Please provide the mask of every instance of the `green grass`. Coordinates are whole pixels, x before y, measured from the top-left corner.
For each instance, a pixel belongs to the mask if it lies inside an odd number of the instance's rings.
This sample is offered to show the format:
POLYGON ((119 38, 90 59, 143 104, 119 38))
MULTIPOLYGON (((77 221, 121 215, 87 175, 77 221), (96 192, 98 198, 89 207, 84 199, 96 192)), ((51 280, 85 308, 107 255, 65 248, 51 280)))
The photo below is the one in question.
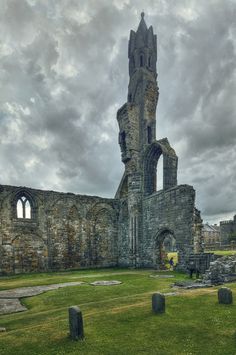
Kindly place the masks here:
MULTIPOLYGON (((0 278, 1 289, 15 287, 71 281, 86 281, 85 285, 69 287, 52 291, 33 297, 23 299, 23 303, 28 307, 28 311, 10 315, 0 316, 0 326, 8 328, 6 333, 0 333, 0 354, 34 355, 39 354, 59 355, 66 354, 116 355, 131 354, 202 354, 219 354, 232 355, 236 353, 236 305, 224 306, 217 303, 217 289, 213 288, 191 291, 185 291, 178 296, 166 296, 166 313, 158 316, 151 313, 151 296, 154 291, 168 292, 172 290, 170 285, 174 280, 188 278, 182 273, 173 273, 176 279, 160 279, 148 277, 149 275, 158 273, 150 270, 129 270, 110 269, 106 270, 90 270, 55 273, 26 275, 0 278), (68 308, 72 305, 79 305, 83 313, 85 333, 85 340, 77 342, 71 341, 68 337, 68 308), (86 283, 99 279, 114 279, 122 281, 121 285, 107 287, 103 286, 91 286, 86 283)), ((236 284, 231 284, 234 295, 236 298, 236 284)))
POLYGON ((225 256, 230 255, 234 255, 236 254, 236 250, 218 250, 214 251, 208 251, 211 252, 217 255, 221 255, 225 256))

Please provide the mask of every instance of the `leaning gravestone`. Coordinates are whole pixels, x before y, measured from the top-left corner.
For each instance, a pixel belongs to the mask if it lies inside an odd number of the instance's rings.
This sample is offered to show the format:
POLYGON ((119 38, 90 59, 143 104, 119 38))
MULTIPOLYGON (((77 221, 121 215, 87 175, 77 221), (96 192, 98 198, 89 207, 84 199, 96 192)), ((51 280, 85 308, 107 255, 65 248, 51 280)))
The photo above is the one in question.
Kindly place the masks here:
POLYGON ((220 304, 232 304, 233 302, 232 292, 231 289, 230 289, 226 287, 223 287, 218 290, 218 300, 220 304))
POLYGON ((70 335, 71 339, 76 340, 82 339, 84 338, 83 323, 82 313, 79 307, 77 306, 73 306, 69 307, 69 321, 70 335))
POLYGON ((166 312, 165 311, 165 296, 163 294, 159 293, 154 293, 152 296, 152 308, 153 312, 157 314, 166 312))

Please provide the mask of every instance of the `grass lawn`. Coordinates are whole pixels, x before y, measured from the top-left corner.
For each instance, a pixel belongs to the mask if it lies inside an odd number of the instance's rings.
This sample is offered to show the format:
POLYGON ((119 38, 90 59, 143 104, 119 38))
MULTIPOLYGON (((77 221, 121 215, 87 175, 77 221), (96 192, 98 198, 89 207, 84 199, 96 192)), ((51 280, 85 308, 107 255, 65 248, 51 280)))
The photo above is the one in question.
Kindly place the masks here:
MULTIPOLYGON (((86 281, 84 285, 63 288, 32 297, 23 299, 23 303, 28 307, 28 311, 9 315, 0 316, 0 326, 8 328, 6 333, 0 333, 0 355, 21 355, 47 354, 52 355, 75 354, 91 355, 102 354, 106 355, 153 354, 162 355, 169 354, 219 354, 236 355, 236 305, 225 306, 217 304, 217 288, 213 288, 190 291, 183 291, 178 296, 166 296, 166 313, 161 315, 153 315, 151 311, 151 294, 156 291, 167 292, 171 291, 170 285, 174 280, 187 278, 184 274, 172 272, 176 279, 152 278, 148 275, 158 273, 150 270, 132 270, 108 269, 106 270, 91 270, 24 275, 0 278, 0 289, 6 289, 16 287, 72 281, 86 281), (85 341, 72 342, 68 337, 68 308, 72 305, 79 305, 83 313, 84 321, 85 341), (121 280, 123 284, 115 286, 92 286, 87 283, 98 280, 121 280)), ((230 285, 236 299, 236 283, 230 285)), ((168 271, 161 274, 167 275, 168 271)))
POLYGON ((218 250, 214 251, 208 251, 211 252, 217 255, 221 255, 225 256, 230 255, 234 255, 236 254, 236 250, 218 250))

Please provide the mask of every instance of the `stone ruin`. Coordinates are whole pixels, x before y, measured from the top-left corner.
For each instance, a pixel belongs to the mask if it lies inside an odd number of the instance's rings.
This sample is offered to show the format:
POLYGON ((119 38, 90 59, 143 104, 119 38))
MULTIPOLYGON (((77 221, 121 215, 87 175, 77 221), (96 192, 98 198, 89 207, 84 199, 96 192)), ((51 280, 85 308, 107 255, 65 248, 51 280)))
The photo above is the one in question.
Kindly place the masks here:
POLYGON ((205 273, 203 276, 203 282, 206 284, 214 285, 221 284, 227 282, 231 282, 236 281, 236 255, 231 255, 233 256, 225 256, 217 258, 215 261, 211 262, 209 268, 205 273))
POLYGON ((143 12, 137 31, 131 30, 128 49, 129 67, 129 80, 127 100, 117 112, 117 118, 119 129, 119 143, 121 151, 121 159, 125 167, 123 176, 114 198, 106 198, 34 189, 23 187, 0 185, 0 274, 22 273, 40 271, 101 267, 141 267, 160 268, 163 262, 163 251, 166 240, 174 239, 174 245, 179 254, 178 268, 186 271, 186 264, 189 254, 202 252, 202 222, 200 213, 195 206, 195 189, 189 185, 178 185, 177 178, 178 158, 167 138, 156 140, 156 111, 159 95, 156 66, 157 60, 157 37, 154 33, 152 26, 147 27, 143 12), (161 168, 158 163, 161 156, 163 160, 163 188, 157 192, 157 169, 161 168))
POLYGON ((228 256, 219 256, 212 254, 203 253, 201 254, 191 255, 188 260, 187 268, 191 277, 194 272, 196 275, 196 279, 192 280, 185 280, 177 281, 171 286, 175 287, 179 287, 189 289, 200 288, 223 284, 229 282, 236 282, 236 255, 228 256))

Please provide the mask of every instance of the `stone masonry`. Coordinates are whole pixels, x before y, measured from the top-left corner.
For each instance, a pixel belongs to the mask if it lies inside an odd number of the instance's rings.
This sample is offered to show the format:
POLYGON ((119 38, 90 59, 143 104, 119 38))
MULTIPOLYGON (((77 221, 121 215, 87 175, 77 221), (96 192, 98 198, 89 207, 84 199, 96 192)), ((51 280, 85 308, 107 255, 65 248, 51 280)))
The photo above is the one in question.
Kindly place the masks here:
POLYGON ((1 222, 0 269, 2 273, 15 273, 52 270, 86 267, 104 267, 117 265, 118 251, 117 241, 118 237, 117 230, 117 224, 119 209, 119 202, 113 199, 105 199, 97 197, 70 194, 7 186, 1 186, 0 192, 1 222), (17 203, 19 196, 23 196, 29 201, 31 208, 31 218, 17 218, 17 203))
POLYGON ((186 185, 177 186, 177 173, 178 159, 174 150, 170 145, 167 138, 156 141, 156 110, 159 94, 156 69, 157 53, 157 39, 152 27, 147 28, 144 18, 143 12, 137 32, 131 31, 130 35, 128 55, 129 59, 129 74, 130 78, 128 90, 128 101, 118 110, 117 117, 120 131, 119 138, 122 160, 125 166, 125 171, 116 195, 120 202, 119 227, 119 264, 128 266, 141 267, 160 267, 162 260, 162 251, 164 239, 171 235, 176 241, 176 247, 179 252, 179 268, 185 269, 188 257, 192 252, 202 252, 202 243, 201 236, 202 222, 199 211, 195 207, 195 192, 192 186, 186 185), (156 174, 159 157, 163 155, 163 190, 156 192, 156 174))
POLYGON ((236 215, 235 215, 232 220, 221 221, 220 224, 220 238, 221 246, 229 245, 230 243, 230 237, 233 233, 236 234, 236 215))
POLYGON ((195 190, 190 185, 177 185, 177 175, 178 159, 167 138, 156 140, 156 109, 159 93, 156 68, 157 54, 157 39, 152 27, 147 28, 143 12, 137 31, 131 31, 128 52, 130 77, 127 102, 118 110, 117 117, 119 128, 119 142, 121 150, 121 159, 125 166, 124 174, 114 199, 38 190, 29 188, 0 185, 0 272, 3 274, 90 267, 109 267, 113 266, 138 267, 160 267, 162 260, 162 251, 165 238, 174 238, 176 247, 179 253, 179 269, 185 269, 189 254, 202 252, 202 243, 201 236, 202 222, 199 211, 195 207, 195 190), (156 192, 156 174, 159 157, 163 155, 163 189, 156 192))

